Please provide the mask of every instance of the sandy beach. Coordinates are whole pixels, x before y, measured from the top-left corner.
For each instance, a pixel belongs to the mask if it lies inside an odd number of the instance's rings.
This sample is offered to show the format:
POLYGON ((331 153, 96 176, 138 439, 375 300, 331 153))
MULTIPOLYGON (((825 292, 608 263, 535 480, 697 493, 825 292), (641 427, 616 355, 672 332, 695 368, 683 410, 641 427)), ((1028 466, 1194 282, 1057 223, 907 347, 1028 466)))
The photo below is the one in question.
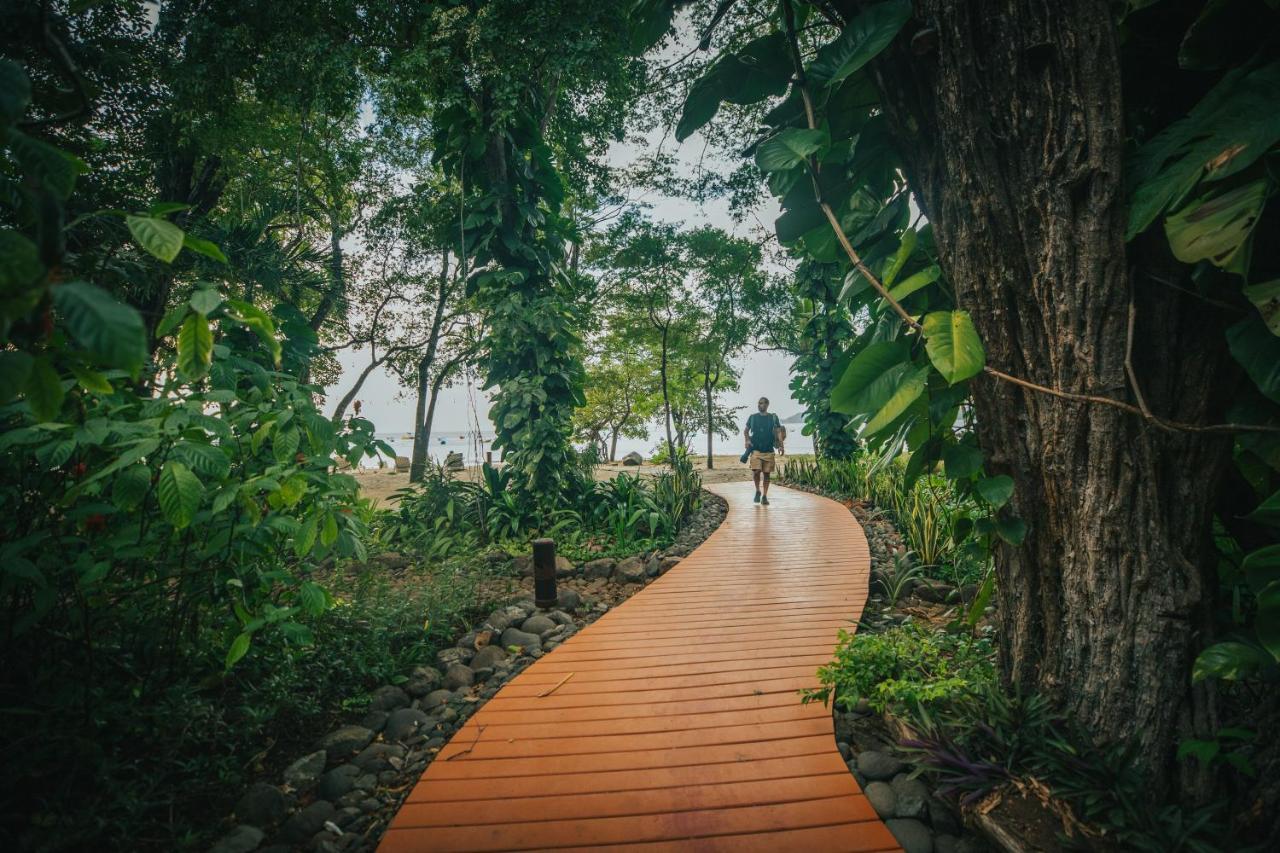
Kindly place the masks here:
MULTIPOLYGON (((391 468, 379 469, 361 469, 353 473, 360 484, 362 497, 373 499, 379 505, 392 504, 394 492, 410 485, 408 472, 394 472, 391 468)), ((738 455, 714 455, 712 469, 706 469, 706 455, 697 455, 690 457, 702 476, 704 484, 750 480, 750 471, 745 463, 740 462, 738 455)), ((619 462, 600 464, 595 469, 596 480, 606 480, 614 478, 620 473, 638 474, 642 476, 653 476, 668 470, 668 466, 646 463, 639 466, 627 466, 619 462)), ((456 477, 474 480, 479 478, 480 466, 471 466, 456 473, 456 477)))

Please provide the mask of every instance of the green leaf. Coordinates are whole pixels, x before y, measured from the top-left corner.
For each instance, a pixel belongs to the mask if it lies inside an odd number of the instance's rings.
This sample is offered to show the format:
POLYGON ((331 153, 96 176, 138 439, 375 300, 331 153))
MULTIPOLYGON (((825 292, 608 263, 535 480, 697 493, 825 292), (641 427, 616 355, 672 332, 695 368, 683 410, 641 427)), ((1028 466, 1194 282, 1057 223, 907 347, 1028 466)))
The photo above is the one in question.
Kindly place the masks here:
POLYGON ((925 316, 923 322, 923 332, 926 337, 926 350, 932 363, 949 383, 954 385, 979 373, 985 364, 985 352, 967 311, 956 310, 931 313, 925 316))
POLYGON ((1280 528, 1280 490, 1271 495, 1251 513, 1246 516, 1248 520, 1280 528))
POLYGON ((890 289, 889 294, 894 300, 900 302, 913 293, 937 281, 941 276, 941 269, 936 265, 932 265, 911 275, 890 289))
POLYGON ((157 258, 167 263, 171 263, 181 251, 184 241, 184 233, 181 228, 162 218, 138 215, 129 215, 125 218, 129 229, 137 242, 148 252, 157 258))
POLYGON ((917 233, 913 230, 908 229, 903 233, 899 246, 881 277, 882 282, 887 288, 893 284, 899 273, 910 257, 916 246, 918 239, 917 233))
POLYGON ((1192 683, 1197 683, 1207 678, 1220 678, 1233 681, 1243 677, 1250 677, 1273 662, 1263 650, 1240 642, 1221 642, 1213 645, 1202 651, 1193 664, 1192 683))
POLYGON ((0 294, 6 297, 20 293, 38 284, 45 267, 40 261, 37 248, 29 239, 13 230, 3 229, 0 233, 0 294))
POLYGON ((1247 286, 1242 290, 1247 299, 1256 306, 1263 320, 1273 335, 1280 336, 1280 279, 1274 279, 1269 281, 1247 286))
POLYGON ((77 343, 97 356, 106 364, 132 372, 142 365, 147 356, 145 328, 141 317, 136 310, 118 301, 101 288, 82 282, 70 282, 53 287, 54 303, 64 319, 68 330, 77 343))
POLYGON ((1280 402, 1280 339, 1271 334, 1258 316, 1251 316, 1228 328, 1226 334, 1229 349, 1233 357, 1244 369, 1260 391, 1272 401, 1280 402))
POLYGON ((309 554, 315 544, 318 533, 318 524, 316 516, 312 514, 303 522, 294 539, 293 548, 295 555, 301 558, 309 554))
POLYGON ((236 637, 229 648, 225 660, 225 669, 229 670, 240 660, 246 655, 250 648, 251 642, 251 635, 247 632, 243 632, 236 637))
POLYGON ((829 85, 837 83, 863 67, 888 46, 912 14, 911 0, 890 0, 868 7, 847 24, 837 39, 819 49, 806 73, 818 83, 829 85))
POLYGON ((1280 581, 1273 581, 1256 594, 1257 611, 1255 621, 1255 632, 1259 641, 1275 660, 1280 661, 1280 581))
POLYGON ((329 608, 330 597, 323 588, 311 581, 304 581, 299 587, 299 598, 303 611, 315 617, 321 615, 329 608))
POLYGON ((127 511, 135 509, 141 505, 151 486, 151 468, 143 463, 135 463, 124 468, 115 476, 112 486, 112 501, 119 508, 127 511))
POLYGON ((14 129, 9 129, 7 134, 10 151, 28 177, 47 188, 62 201, 66 201, 72 193, 77 176, 88 171, 86 164, 75 156, 14 129))
POLYGON ((1019 518, 996 518, 996 532, 1000 538, 1012 545, 1019 546, 1025 538, 1027 531, 1026 522, 1019 518))
POLYGON ((20 65, 7 59, 0 59, 0 138, 3 138, 4 131, 9 125, 16 124, 25 112, 30 102, 31 94, 30 82, 20 65))
POLYGON ((102 394, 113 394, 114 389, 109 380, 102 373, 77 365, 71 365, 70 369, 82 388, 93 393, 102 394))
POLYGON ((867 436, 872 435, 888 426, 912 405, 924 393, 930 370, 926 365, 905 374, 889 398, 864 427, 863 434, 867 436))
POLYGON ((177 338, 177 365, 184 375, 193 380, 201 378, 206 374, 212 361, 213 341, 211 330, 207 320, 201 313, 191 313, 183 324, 177 338))
POLYGON ((320 542, 326 548, 332 546, 337 539, 339 534, 337 520, 333 512, 326 513, 324 522, 320 532, 320 542))
POLYGON ((157 486, 157 494, 161 511, 166 520, 177 529, 181 530, 189 526, 199 508, 203 494, 203 487, 199 479, 182 463, 174 461, 167 461, 161 470, 157 486))
POLYGON ((65 394, 60 375, 46 357, 40 357, 33 362, 24 387, 26 400, 37 420, 43 422, 54 420, 60 413, 65 394))
POLYGON ((1230 73, 1185 116, 1145 143, 1125 165, 1133 188, 1126 240, 1142 231, 1166 209, 1181 200, 1202 180, 1221 180, 1250 166, 1280 139, 1280 111, 1274 108, 1274 93, 1280 89, 1280 61, 1258 68, 1242 68, 1230 73))
POLYGON ((971 605, 966 616, 966 622, 970 628, 976 627, 989 603, 995 588, 995 573, 989 570, 980 588, 978 593, 971 605))
POLYGON ((979 449, 964 444, 947 444, 943 449, 942 455, 947 479, 966 479, 980 472, 983 460, 983 455, 979 449))
POLYGON ((224 264, 228 263, 228 259, 219 247, 213 242, 184 233, 183 238, 183 246, 190 250, 224 264))
POLYGON ((241 300, 229 299, 225 301, 229 309, 226 315, 229 319, 242 324, 253 331, 267 346, 272 356, 274 364, 280 366, 283 349, 275 334, 275 326, 269 315, 250 303, 241 300))
POLYGON ((1165 220, 1165 232, 1175 257, 1187 264, 1207 259, 1216 266, 1244 275, 1243 260, 1247 253, 1242 252, 1258 220, 1268 194, 1267 180, 1259 179, 1243 186, 1222 192, 1215 191, 1195 199, 1165 220))
POLYGON ((1 350, 0 355, 0 405, 9 402, 25 389, 34 361, 31 355, 25 352, 13 350, 1 350))
POLYGON ((282 465, 292 464, 300 443, 300 435, 297 429, 293 427, 287 427, 277 430, 273 438, 273 455, 276 461, 282 465))
POLYGON ((189 465, 192 469, 200 474, 217 479, 225 478, 230 473, 231 461, 221 448, 208 444, 185 440, 177 443, 172 450, 179 460, 189 465))
POLYGON ((995 509, 1003 507, 1012 496, 1014 485, 1013 479, 1005 474, 994 477, 979 479, 976 484, 976 488, 981 498, 995 509))
POLYGON ((684 104, 681 117, 676 128, 676 140, 681 143, 715 116, 722 101, 739 104, 750 104, 773 95, 780 95, 786 90, 792 71, 785 34, 775 33, 750 41, 740 53, 720 56, 692 86, 684 104))
POLYGON ((189 306, 202 315, 207 316, 223 303, 222 297, 214 287, 199 287, 194 291, 189 299, 189 306))
POLYGON ((872 401, 874 405, 868 405, 868 391, 874 382, 896 366, 907 363, 910 355, 909 341, 903 337, 896 340, 874 343, 866 347, 852 359, 832 391, 830 402, 831 410, 842 414, 851 415, 867 414, 882 401, 872 401))
POLYGON ((788 128, 770 137, 758 146, 755 156, 755 163, 764 172, 784 171, 805 162, 808 157, 829 143, 829 139, 826 131, 792 128, 788 128))
POLYGON ((1207 766, 1219 752, 1222 746, 1215 740, 1210 741, 1189 739, 1181 742, 1177 751, 1176 759, 1180 761, 1193 756, 1201 764, 1207 766))

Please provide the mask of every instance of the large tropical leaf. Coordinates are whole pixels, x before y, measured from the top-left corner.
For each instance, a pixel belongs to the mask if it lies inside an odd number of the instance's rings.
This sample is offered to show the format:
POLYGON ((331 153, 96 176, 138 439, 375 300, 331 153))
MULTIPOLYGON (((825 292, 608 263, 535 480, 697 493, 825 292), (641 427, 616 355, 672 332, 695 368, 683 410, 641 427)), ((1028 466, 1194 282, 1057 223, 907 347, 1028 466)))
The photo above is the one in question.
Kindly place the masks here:
POLYGON ((191 312, 183 324, 177 339, 177 361, 179 369, 189 378, 196 379, 203 377, 211 364, 213 344, 212 333, 207 319, 201 313, 191 312))
POLYGON ((1165 232, 1175 257, 1188 264, 1207 259, 1217 266, 1244 275, 1248 252, 1243 251, 1260 215, 1268 194, 1268 182, 1263 178, 1224 192, 1211 192, 1192 201, 1165 220, 1165 232))
POLYGON ((847 415, 869 414, 868 401, 873 398, 867 393, 874 383, 895 366, 907 364, 910 353, 909 341, 903 337, 896 340, 873 343, 854 356, 831 392, 830 410, 847 415))
POLYGON ((1243 293, 1257 308, 1262 318, 1272 333, 1280 337, 1280 278, 1244 287, 1243 293))
POLYGON ((157 494, 161 512, 167 521, 177 529, 183 529, 189 526, 199 508, 203 494, 203 487, 199 479, 182 463, 171 460, 165 463, 161 471, 157 485, 157 494))
POLYGON ((1262 393, 1273 401, 1280 402, 1280 339, 1270 333, 1260 317, 1251 316, 1227 329, 1226 336, 1231 354, 1243 367, 1262 393))
POLYGON ((971 377, 981 371, 985 363, 985 352, 967 311, 956 310, 930 313, 923 320, 923 331, 926 338, 926 350, 933 364, 951 385, 971 377))
POLYGON ((772 95, 780 95, 786 90, 792 69, 785 37, 782 33, 775 33, 749 42, 740 53, 722 56, 694 83, 686 100, 676 130, 677 141, 682 141, 713 119, 723 101, 739 104, 750 104, 772 95))
POLYGON ((816 83, 829 85, 837 83, 859 70, 888 46, 912 14, 912 3, 908 0, 888 0, 869 7, 850 21, 837 39, 821 47, 806 72, 816 83))
POLYGON ((875 414, 864 426, 864 435, 873 435, 891 424, 911 406, 923 393, 926 387, 930 369, 927 365, 904 371, 892 392, 875 414))
POLYGON ((53 287, 54 302, 63 317, 68 330, 75 341, 110 366, 132 371, 139 367, 146 358, 146 336, 142 319, 136 310, 118 301, 100 288, 84 282, 70 282, 53 287))
POLYGON ((829 140, 825 131, 793 128, 783 130, 761 143, 756 152, 755 159, 757 165, 763 172, 773 172, 789 169, 801 163, 809 156, 827 144, 829 140))
POLYGON ((125 218, 129 230, 140 245, 148 252, 157 258, 167 263, 171 263, 181 251, 184 243, 184 233, 181 228, 162 218, 149 216, 130 215, 125 218))
POLYGON ((1237 173, 1251 165, 1280 139, 1280 110, 1275 109, 1275 92, 1280 90, 1280 61, 1259 68, 1232 71, 1186 115, 1144 144, 1126 165, 1132 188, 1127 240, 1142 231, 1164 211, 1186 196, 1201 179, 1218 180, 1237 173))

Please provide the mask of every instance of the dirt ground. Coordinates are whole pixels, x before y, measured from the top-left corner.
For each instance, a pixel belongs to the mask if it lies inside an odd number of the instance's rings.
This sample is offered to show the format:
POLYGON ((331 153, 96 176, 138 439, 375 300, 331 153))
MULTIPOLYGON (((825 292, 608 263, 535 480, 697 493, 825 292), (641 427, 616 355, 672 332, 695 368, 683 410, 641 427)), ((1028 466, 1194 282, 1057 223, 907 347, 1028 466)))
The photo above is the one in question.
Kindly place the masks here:
MULTIPOLYGON (((380 505, 392 504, 394 492, 409 485, 408 473, 386 469, 362 469, 353 473, 360 484, 362 496, 373 500, 380 505)), ((739 457, 735 455, 717 455, 713 457, 714 467, 710 470, 706 469, 706 456, 691 456, 694 464, 701 474, 704 483, 731 482, 749 480, 751 476, 746 464, 739 461, 739 457)), ((595 471, 596 480, 609 480, 624 472, 644 476, 652 476, 668 470, 667 466, 648 463, 638 466, 625 466, 618 462, 598 465, 595 471)), ((459 477, 475 480, 480 476, 478 466, 472 466, 458 473, 459 477)))

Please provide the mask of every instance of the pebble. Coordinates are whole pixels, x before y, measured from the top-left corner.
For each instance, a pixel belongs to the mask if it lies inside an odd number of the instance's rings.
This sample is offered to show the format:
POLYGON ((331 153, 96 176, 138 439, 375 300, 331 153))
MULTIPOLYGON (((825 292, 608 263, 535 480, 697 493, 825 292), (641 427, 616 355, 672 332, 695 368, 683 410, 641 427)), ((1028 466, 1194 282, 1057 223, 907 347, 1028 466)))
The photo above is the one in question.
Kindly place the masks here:
POLYGON ((241 798, 235 807, 234 814, 242 823, 260 827, 268 826, 283 818, 286 812, 286 801, 282 792, 274 786, 263 782, 259 782, 251 786, 241 798))
POLYGON ((290 843, 299 844, 313 837, 317 832, 322 831, 325 823, 332 820, 336 815, 336 810, 333 804, 325 800, 317 800, 292 816, 285 824, 280 833, 280 840, 290 843))
POLYGON ((541 613, 539 613, 527 618, 521 626, 521 630, 530 634, 541 635, 555 628, 556 624, 550 617, 541 613))
POLYGON ((541 651, 541 641, 538 635, 513 628, 507 628, 502 635, 502 647, 507 648, 517 646, 528 652, 541 651))
POLYGON ((445 689, 454 690, 465 687, 469 687, 475 683, 475 675, 471 667, 460 663, 454 663, 449 665, 445 673, 443 685, 445 689))
POLYGON ((928 828, 918 820, 908 819, 890 819, 885 821, 885 825, 895 837, 906 853, 933 853, 934 846, 932 836, 928 828))
POLYGON ((852 756, 852 749, 849 743, 841 741, 836 744, 843 761, 848 762, 852 756))
POLYGON ((355 779, 361 775, 361 769, 353 764, 343 764, 326 773, 320 778, 317 788, 317 795, 323 799, 337 801, 354 788, 355 779))
POLYGON ((302 792, 310 788, 324 771, 327 760, 326 750, 321 749, 295 761, 286 768, 283 774, 284 782, 297 791, 302 792))
POLYGON ((441 688, 433 691, 425 696, 420 702, 421 708, 427 710, 431 710, 443 705, 451 698, 453 694, 451 690, 441 688))
POLYGON ((888 781, 905 769, 903 762, 884 752, 876 750, 868 750, 858 754, 856 762, 857 770, 870 780, 877 781, 888 781))
POLYGON ((210 849, 210 853, 250 853, 258 848, 265 837, 263 831, 253 826, 243 825, 237 826, 224 836, 210 849))
POLYGON ((557 605, 561 608, 568 611, 574 611, 581 605, 582 601, 581 595, 575 590, 571 589, 562 589, 558 591, 557 605))
POLYGON ((894 817, 898 803, 897 797, 893 788, 887 783, 880 781, 872 781, 864 789, 864 793, 878 815, 883 819, 894 817))
POLYGON ((360 725, 365 727, 376 733, 381 731, 384 727, 388 717, 388 713, 384 711, 369 711, 361 720, 360 725))
MULTIPOLYGON (((329 764, 335 764, 367 746, 374 738, 374 732, 365 727, 352 725, 339 728, 321 740, 319 747, 327 753, 329 764)), ((397 711, 389 717, 388 726, 392 717, 404 711, 397 711)))
POLYGON ((455 647, 451 647, 438 652, 436 658, 438 667, 446 670, 452 664, 457 663, 468 664, 475 654, 474 650, 455 647))
POLYGON ((929 792, 923 782, 917 778, 912 778, 905 774, 899 774, 892 779, 891 787, 897 798, 897 805, 895 816, 903 818, 924 818, 927 813, 927 802, 929 798, 929 792))
POLYGON ((943 833, 934 836, 933 841, 934 849, 935 853, 957 853, 960 849, 959 839, 949 834, 943 833))
POLYGON ((937 797, 930 797, 927 803, 929 821, 935 832, 950 834, 958 836, 962 834, 963 829, 962 824, 955 812, 951 807, 937 797))
POLYGON ((506 651, 498 646, 492 645, 485 647, 478 651, 476 657, 472 660, 471 665, 472 669, 476 671, 483 669, 492 669, 498 664, 506 661, 509 657, 506 651))
POLYGON ((397 769, 397 765, 402 766, 406 751, 404 747, 397 744, 381 743, 375 743, 367 747, 350 762, 364 772, 375 772, 392 769, 397 769))
POLYGON ((409 695, 400 687, 393 685, 385 685, 372 692, 369 707, 371 711, 389 712, 409 706, 411 700, 409 695))
POLYGON ((616 561, 610 558, 600 558, 589 562, 583 565, 583 576, 589 579, 597 579, 610 577, 614 570, 616 565, 616 561))
POLYGON ((643 583, 646 578, 646 566, 639 555, 633 555, 619 563, 614 570, 613 577, 619 582, 637 584, 643 583))
POLYGON ((414 669, 404 687, 405 691, 410 695, 416 697, 424 696, 439 688, 444 678, 440 671, 432 667, 419 666, 414 669))
POLYGON ((431 718, 422 711, 410 708, 398 710, 390 714, 384 732, 384 737, 390 741, 398 741, 403 740, 417 733, 421 728, 429 728, 431 724, 431 718))

